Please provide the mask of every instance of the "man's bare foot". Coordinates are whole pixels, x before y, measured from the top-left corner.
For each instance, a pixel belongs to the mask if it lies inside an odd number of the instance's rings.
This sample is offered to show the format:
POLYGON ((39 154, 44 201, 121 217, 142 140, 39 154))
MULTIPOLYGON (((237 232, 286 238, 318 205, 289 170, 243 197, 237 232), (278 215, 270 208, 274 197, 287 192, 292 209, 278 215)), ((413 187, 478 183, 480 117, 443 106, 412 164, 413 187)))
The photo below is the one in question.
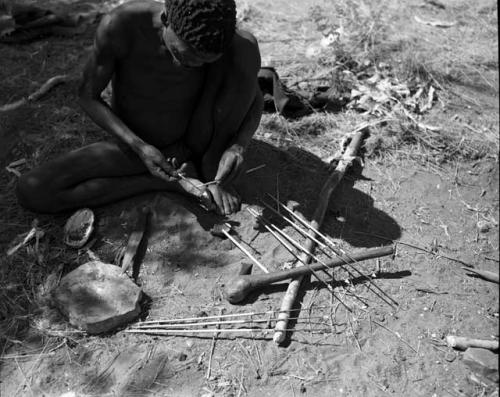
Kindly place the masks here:
POLYGON ((214 184, 207 187, 212 195, 216 206, 216 212, 222 215, 229 215, 236 212, 240 210, 241 204, 241 199, 235 189, 231 186, 222 186, 214 184))
POLYGON ((177 170, 182 177, 178 182, 182 189, 188 194, 194 196, 199 199, 201 199, 206 189, 203 185, 203 182, 201 182, 195 168, 194 164, 191 162, 184 162, 177 170))

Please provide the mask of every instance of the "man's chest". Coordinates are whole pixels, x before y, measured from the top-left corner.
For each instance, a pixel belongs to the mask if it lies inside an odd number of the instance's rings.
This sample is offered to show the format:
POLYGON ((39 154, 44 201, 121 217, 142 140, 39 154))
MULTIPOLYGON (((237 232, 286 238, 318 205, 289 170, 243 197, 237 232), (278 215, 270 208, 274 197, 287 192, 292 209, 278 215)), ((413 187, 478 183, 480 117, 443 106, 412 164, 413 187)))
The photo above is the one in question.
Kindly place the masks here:
POLYGON ((163 101, 170 101, 174 100, 178 101, 191 100, 201 94, 205 78, 205 71, 203 67, 199 68, 190 69, 175 65, 172 61, 171 57, 160 48, 155 50, 147 48, 143 50, 137 50, 129 56, 119 62, 116 68, 115 78, 117 83, 127 90, 136 95, 156 98, 163 101))

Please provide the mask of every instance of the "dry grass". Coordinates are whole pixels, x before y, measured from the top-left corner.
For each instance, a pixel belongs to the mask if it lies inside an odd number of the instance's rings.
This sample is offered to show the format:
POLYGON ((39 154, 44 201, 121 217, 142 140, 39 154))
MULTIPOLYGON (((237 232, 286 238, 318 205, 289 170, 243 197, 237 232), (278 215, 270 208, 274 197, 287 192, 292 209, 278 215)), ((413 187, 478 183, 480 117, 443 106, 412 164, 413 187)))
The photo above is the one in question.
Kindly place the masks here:
MULTIPOLYGON (((296 10, 294 19, 286 18, 278 3, 268 15, 271 21, 263 25, 261 20, 253 21, 250 17, 245 23, 262 41, 263 63, 275 66, 283 80, 291 87, 312 91, 319 86, 331 85, 338 72, 349 72, 362 82, 382 68, 390 75, 409 86, 434 86, 438 99, 429 113, 417 117, 419 123, 442 127, 437 131, 423 129, 401 112, 392 112, 395 121, 372 130, 372 136, 368 144, 368 153, 379 156, 395 155, 438 163, 476 160, 488 157, 496 160, 499 146, 498 131, 498 52, 495 45, 492 52, 490 44, 496 42, 496 7, 483 2, 467 8, 458 2, 449 5, 445 15, 428 6, 415 6, 402 9, 399 3, 388 0, 375 4, 362 0, 343 0, 334 4, 324 1, 314 2, 313 6, 304 5, 296 10), (451 19, 457 21, 457 28, 447 30, 420 25, 413 20, 414 15, 427 19, 451 19), (338 32, 338 41, 312 57, 304 57, 312 48, 318 48, 322 35, 338 32), (460 117, 449 112, 465 112, 469 115, 460 117), (301 33, 290 37, 282 34, 290 31, 301 33)), ((297 121, 288 121, 274 115, 263 117, 264 136, 279 144, 295 144, 305 148, 316 147, 321 138, 321 146, 328 152, 339 142, 338 136, 350 131, 352 124, 348 120, 359 119, 359 114, 349 112, 332 115, 321 112, 297 121)), ((257 12, 263 10, 257 1, 253 6, 257 12)))

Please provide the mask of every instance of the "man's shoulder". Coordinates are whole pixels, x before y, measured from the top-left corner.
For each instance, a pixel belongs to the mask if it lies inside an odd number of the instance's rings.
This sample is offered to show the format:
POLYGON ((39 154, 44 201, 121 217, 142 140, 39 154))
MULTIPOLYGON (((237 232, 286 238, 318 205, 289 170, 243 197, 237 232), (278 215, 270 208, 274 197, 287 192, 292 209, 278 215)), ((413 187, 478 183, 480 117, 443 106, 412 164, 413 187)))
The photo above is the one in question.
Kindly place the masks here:
POLYGON ((247 51, 249 50, 253 52, 259 52, 258 44, 257 40, 253 34, 248 31, 238 29, 235 33, 233 43, 233 45, 237 51, 243 50, 247 51))
POLYGON ((104 28, 109 31, 125 31, 142 24, 147 21, 151 23, 153 16, 161 11, 163 7, 162 4, 156 1, 148 0, 134 0, 125 3, 111 10, 103 19, 101 25, 104 25, 104 28))
POLYGON ((244 30, 237 30, 235 34, 231 48, 232 57, 234 62, 242 66, 251 70, 260 68, 260 53, 257 40, 253 34, 244 30))

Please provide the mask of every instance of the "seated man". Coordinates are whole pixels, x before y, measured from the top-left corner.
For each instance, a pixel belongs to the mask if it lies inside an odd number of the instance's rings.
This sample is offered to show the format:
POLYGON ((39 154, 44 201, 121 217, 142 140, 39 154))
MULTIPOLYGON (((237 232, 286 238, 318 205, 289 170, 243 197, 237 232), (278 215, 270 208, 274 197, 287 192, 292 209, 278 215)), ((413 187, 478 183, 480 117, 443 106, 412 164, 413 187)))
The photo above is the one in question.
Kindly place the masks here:
POLYGON ((243 155, 260 121, 263 103, 257 80, 257 74, 260 68, 260 56, 256 40, 250 33, 235 29, 236 13, 234 0, 165 0, 165 5, 149 0, 135 0, 120 6, 103 18, 97 30, 93 51, 84 70, 79 96, 80 105, 96 123, 116 139, 111 142, 100 142, 72 151, 29 172, 20 179, 17 190, 19 202, 28 209, 41 212, 55 212, 84 207, 97 206, 147 191, 168 191, 184 193, 199 199, 209 200, 221 215, 239 211, 240 198, 231 185, 242 169, 243 155), (109 106, 100 96, 110 80, 112 84, 112 100, 109 106))

